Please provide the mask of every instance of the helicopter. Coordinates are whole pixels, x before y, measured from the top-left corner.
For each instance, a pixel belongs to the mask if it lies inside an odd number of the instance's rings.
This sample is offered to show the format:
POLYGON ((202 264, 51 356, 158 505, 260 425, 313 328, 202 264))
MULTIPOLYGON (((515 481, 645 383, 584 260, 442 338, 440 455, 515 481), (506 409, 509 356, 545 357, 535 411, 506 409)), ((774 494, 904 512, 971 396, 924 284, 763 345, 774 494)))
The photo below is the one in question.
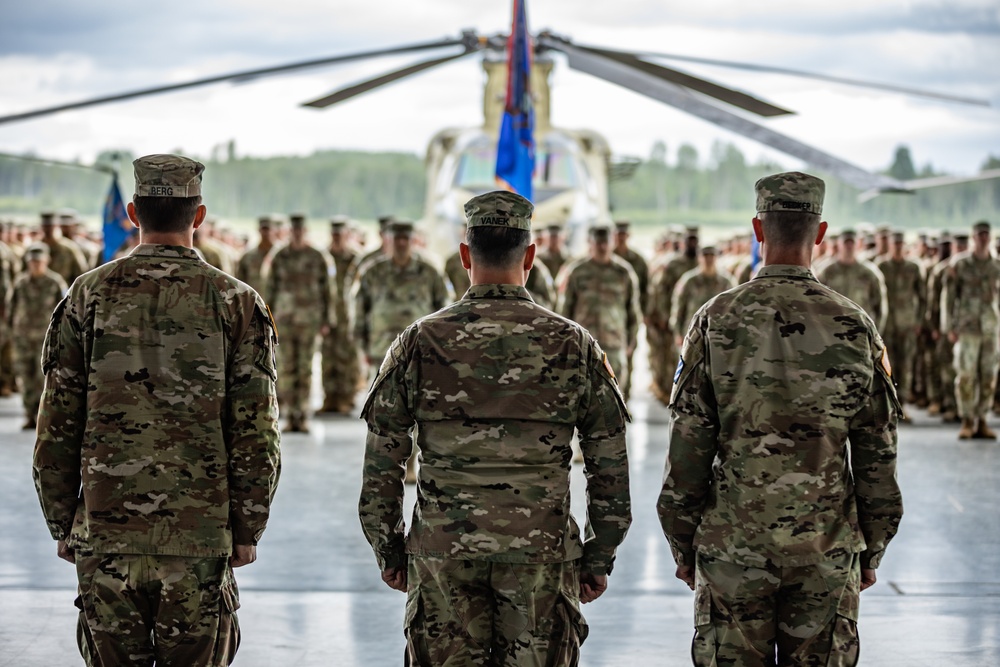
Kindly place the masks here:
MULTIPOLYGON (((551 31, 542 31, 533 36, 532 95, 536 113, 536 220, 542 224, 561 224, 572 232, 609 215, 608 179, 627 173, 629 164, 614 164, 607 140, 596 131, 559 129, 551 125, 549 79, 558 53, 570 68, 645 95, 792 156, 871 195, 883 192, 909 192, 923 184, 901 181, 867 171, 819 149, 782 134, 747 116, 770 118, 793 112, 750 95, 662 64, 662 60, 686 60, 747 69, 748 64, 692 58, 670 54, 624 51, 577 43, 551 31)), ((463 202, 473 195, 496 187, 492 172, 507 72, 504 65, 507 34, 483 35, 468 29, 456 37, 333 56, 232 73, 94 98, 0 117, 0 123, 10 123, 83 108, 225 82, 243 83, 302 70, 382 57, 434 52, 434 57, 372 78, 307 102, 303 105, 321 110, 438 66, 479 54, 486 73, 481 127, 443 129, 433 137, 427 151, 427 191, 424 217, 433 229, 460 230, 463 202)), ((833 79, 837 82, 953 102, 989 106, 986 101, 862 81, 833 79)), ((786 69, 753 67, 762 70, 822 79, 834 78, 786 69)), ((937 179, 935 184, 958 181, 937 179)), ((988 172, 978 177, 996 177, 988 172)))

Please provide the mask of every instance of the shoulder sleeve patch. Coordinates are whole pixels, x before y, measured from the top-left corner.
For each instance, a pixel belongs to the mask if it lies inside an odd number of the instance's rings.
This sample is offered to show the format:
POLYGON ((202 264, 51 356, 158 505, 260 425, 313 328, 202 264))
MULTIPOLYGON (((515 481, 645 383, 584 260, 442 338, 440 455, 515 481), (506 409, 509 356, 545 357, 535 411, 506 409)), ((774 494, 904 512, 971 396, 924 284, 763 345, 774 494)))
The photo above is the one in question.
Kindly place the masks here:
POLYGON ((698 326, 691 326, 684 340, 677 368, 675 372, 673 385, 668 405, 673 405, 681 389, 695 368, 704 361, 705 354, 704 347, 704 334, 698 326))

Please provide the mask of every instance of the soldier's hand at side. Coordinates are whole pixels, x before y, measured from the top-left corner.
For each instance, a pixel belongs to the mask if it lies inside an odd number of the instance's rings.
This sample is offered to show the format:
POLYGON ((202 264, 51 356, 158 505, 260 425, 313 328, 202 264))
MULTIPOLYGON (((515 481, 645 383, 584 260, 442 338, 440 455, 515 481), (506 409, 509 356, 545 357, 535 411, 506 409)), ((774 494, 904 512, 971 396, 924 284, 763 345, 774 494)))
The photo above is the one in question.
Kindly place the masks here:
POLYGON ((68 547, 66 540, 59 540, 57 543, 57 554, 59 558, 75 564, 75 555, 74 550, 68 547))
POLYGON ((325 324, 321 326, 320 330, 320 334, 323 336, 327 336, 330 334, 331 328, 329 324, 325 324))
POLYGON ((875 569, 865 568, 861 568, 861 580, 860 589, 862 592, 876 583, 876 573, 875 569))
POLYGON ((253 563, 256 559, 256 546, 252 545, 234 545, 233 549, 233 553, 230 559, 230 564, 232 568, 236 568, 253 563))
POLYGON ((404 566, 399 568, 389 568, 382 571, 381 576, 383 581, 391 588, 398 591, 407 593, 407 570, 404 566))
POLYGON ((600 597, 607 589, 607 575, 598 575, 590 573, 580 573, 580 592, 579 596, 582 603, 588 603, 593 601, 600 597))
POLYGON ((687 565, 685 566, 677 566, 675 573, 675 577, 685 583, 691 590, 695 590, 695 570, 694 566, 687 565))
POLYGON ((950 331, 947 336, 949 341, 953 344, 957 342, 958 338, 958 336, 956 332, 952 331, 950 331))

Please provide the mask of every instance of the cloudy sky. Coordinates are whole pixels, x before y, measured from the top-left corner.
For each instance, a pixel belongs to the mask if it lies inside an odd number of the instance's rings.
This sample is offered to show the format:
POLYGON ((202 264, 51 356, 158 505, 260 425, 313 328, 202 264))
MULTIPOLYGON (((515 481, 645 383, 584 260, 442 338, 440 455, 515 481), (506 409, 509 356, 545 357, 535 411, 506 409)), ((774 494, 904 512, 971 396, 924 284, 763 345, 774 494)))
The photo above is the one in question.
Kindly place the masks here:
MULTIPOLYGON (((910 145, 915 161, 960 175, 976 173, 988 154, 1000 156, 1000 3, 994 0, 813 0, 809 2, 713 0, 695 2, 528 0, 529 28, 549 28, 580 43, 780 66, 988 99, 993 108, 964 106, 796 78, 681 63, 664 63, 754 94, 798 113, 794 116, 760 122, 869 170, 886 168, 897 145, 910 145)), ((0 115, 107 94, 247 69, 458 35, 466 27, 489 35, 508 30, 510 0, 380 0, 371 3, 343 0, 180 0, 158 5, 121 0, 86 3, 62 0, 5 3, 0 19, 0 115)), ((422 154, 430 137, 442 127, 479 125, 483 72, 473 57, 322 111, 297 106, 302 102, 423 56, 411 56, 316 70, 240 84, 224 84, 0 126, 0 153, 31 151, 48 158, 91 160, 102 148, 128 148, 139 154, 178 150, 206 157, 214 145, 234 139, 241 155, 307 154, 318 149, 403 150, 422 154)), ((666 142, 671 160, 681 142, 691 142, 706 156, 714 140, 735 141, 752 160, 764 154, 792 167, 798 163, 659 103, 572 71, 558 59, 554 77, 553 122, 560 127, 596 129, 608 138, 615 154, 645 156, 656 139, 666 142)))

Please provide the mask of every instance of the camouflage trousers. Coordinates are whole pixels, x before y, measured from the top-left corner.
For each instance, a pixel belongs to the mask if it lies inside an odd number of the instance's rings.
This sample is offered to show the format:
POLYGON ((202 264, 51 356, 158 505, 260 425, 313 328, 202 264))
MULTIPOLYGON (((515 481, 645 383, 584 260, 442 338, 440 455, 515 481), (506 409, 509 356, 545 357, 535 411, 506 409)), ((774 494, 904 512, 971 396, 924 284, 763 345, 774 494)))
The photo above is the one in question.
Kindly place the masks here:
POLYGON ((358 348, 355 344, 349 327, 345 322, 333 327, 328 335, 323 338, 322 347, 322 377, 325 402, 353 406, 358 387, 361 368, 358 348))
POLYGON ((34 419, 37 415, 44 383, 40 360, 44 339, 44 333, 39 337, 25 336, 17 339, 14 343, 14 350, 15 372, 21 387, 23 408, 28 419, 34 419))
POLYGON ((81 653, 88 667, 129 665, 134 666, 221 667, 232 663, 240 641, 239 625, 235 611, 239 608, 238 590, 227 558, 194 558, 137 554, 83 554, 78 551, 75 557, 80 591, 75 605, 80 609, 77 637, 81 653))
POLYGON ((406 664, 422 667, 571 667, 578 664, 580 647, 589 631, 579 609, 579 574, 577 562, 525 564, 409 556, 408 591, 404 629, 407 640, 406 664))
POLYGON ((649 364, 655 391, 662 395, 664 402, 669 397, 673 382, 673 373, 678 361, 678 355, 671 331, 659 329, 653 326, 647 326, 646 331, 647 340, 649 347, 649 364))
POLYGON ((918 339, 913 327, 894 327, 887 330, 883 338, 886 345, 888 356, 896 383, 901 404, 909 401, 913 388, 913 381, 918 339))
POLYGON ((280 322, 277 326, 280 333, 280 342, 277 348, 278 375, 277 380, 277 390, 280 409, 283 415, 295 419, 309 416, 309 399, 312 380, 313 362, 315 356, 320 327, 316 325, 289 324, 284 326, 280 322))
POLYGON ((998 354, 997 332, 987 334, 960 334, 954 348, 955 392, 959 416, 965 419, 984 418, 993 405, 995 388, 997 380, 998 354))
POLYGON ((857 626, 860 586, 860 559, 854 554, 808 566, 790 567, 749 568, 698 554, 696 565, 695 628, 692 655, 694 667, 854 667, 860 654, 857 626))
POLYGON ((949 342, 946 334, 943 333, 937 342, 937 352, 935 360, 937 365, 937 379, 939 383, 941 407, 943 413, 956 409, 956 373, 954 361, 954 346, 949 342))
POLYGON ((16 390, 16 378, 15 380, 13 341, 7 336, 0 344, 0 389, 4 389, 12 392, 16 390))

